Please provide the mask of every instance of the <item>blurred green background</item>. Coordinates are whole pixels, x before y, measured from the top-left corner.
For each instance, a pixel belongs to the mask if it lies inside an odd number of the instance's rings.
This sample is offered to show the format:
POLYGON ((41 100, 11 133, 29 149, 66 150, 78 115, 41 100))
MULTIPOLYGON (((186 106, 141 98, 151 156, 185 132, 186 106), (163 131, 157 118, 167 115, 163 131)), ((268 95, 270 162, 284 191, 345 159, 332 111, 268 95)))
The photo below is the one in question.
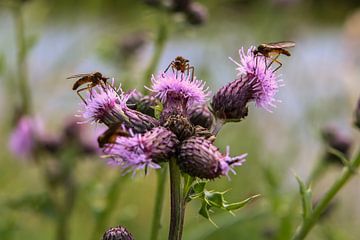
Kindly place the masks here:
MULTIPOLYGON (((282 57, 283 66, 280 71, 285 83, 278 96, 282 101, 272 113, 251 106, 249 116, 240 123, 228 123, 217 137, 216 144, 223 152, 228 144, 232 155, 248 152, 249 156, 245 165, 237 169, 237 175, 210 182, 209 187, 222 191, 231 189, 226 197, 232 201, 241 200, 253 194, 261 194, 260 198, 234 215, 216 211, 213 220, 218 224, 218 228, 198 215, 199 204, 194 201, 189 204, 186 214, 184 239, 288 239, 287 231, 292 232, 301 219, 301 206, 299 200, 288 215, 289 206, 298 193, 294 172, 305 180, 324 153, 319 130, 330 123, 340 128, 359 142, 359 134, 351 128, 354 107, 360 93, 360 1, 312 0, 221 0, 198 1, 209 11, 207 21, 197 26, 188 23, 181 13, 168 14, 139 0, 93 0, 61 1, 27 0, 22 2, 25 35, 27 50, 27 74, 32 94, 34 114, 42 119, 48 131, 55 134, 61 131, 64 121, 77 113, 80 100, 71 89, 73 82, 65 78, 73 74, 99 71, 108 76, 113 77, 127 90, 134 88, 142 89, 144 74, 153 55, 159 22, 166 21, 169 33, 165 48, 155 73, 166 68, 171 60, 180 55, 190 59, 198 78, 206 81, 214 94, 222 85, 236 78, 235 66, 227 57, 238 59, 238 50, 265 42, 291 40, 297 42, 290 58, 282 57), (127 44, 135 37, 141 46, 134 51, 127 44)), ((0 107, 1 111, 0 170, 0 239, 55 239, 55 224, 53 216, 41 202, 12 204, 32 195, 47 194, 41 170, 35 162, 18 160, 10 154, 7 147, 16 107, 20 102, 17 87, 17 63, 16 26, 12 7, 13 1, 0 1, 0 107)), ((96 156, 80 159, 74 171, 80 189, 70 220, 69 239, 90 239, 94 228, 94 216, 98 210, 104 207, 104 194, 113 180, 118 178, 119 170, 106 165, 104 160, 96 156)), ((107 226, 123 225, 127 227, 137 239, 148 239, 151 223, 157 175, 153 172, 146 176, 139 174, 135 178, 123 177, 124 183, 118 185, 120 196, 113 209, 107 226)), ((360 239, 359 179, 357 175, 337 196, 334 211, 314 228, 307 239, 360 239)), ((315 199, 320 197, 340 172, 340 168, 333 165, 313 187, 315 199)), ((166 239, 169 215, 169 198, 167 189, 163 220, 162 239, 166 239)), ((93 125, 87 125, 88 131, 95 132, 97 127, 93 125)), ((100 239, 104 228, 94 239, 100 239)))

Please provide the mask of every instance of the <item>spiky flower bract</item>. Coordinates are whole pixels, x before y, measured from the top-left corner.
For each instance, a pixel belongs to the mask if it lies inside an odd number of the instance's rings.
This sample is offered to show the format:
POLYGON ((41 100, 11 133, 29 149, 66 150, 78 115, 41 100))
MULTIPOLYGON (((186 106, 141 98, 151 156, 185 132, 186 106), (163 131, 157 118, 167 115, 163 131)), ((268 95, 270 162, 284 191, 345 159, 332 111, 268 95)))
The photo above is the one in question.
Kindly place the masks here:
POLYGON ((104 234, 102 238, 102 240, 134 240, 133 236, 132 235, 126 228, 121 226, 116 226, 118 227, 113 227, 107 230, 104 234))
POLYGON ((179 156, 178 163, 181 170, 191 176, 196 177, 208 179, 213 179, 224 175, 228 175, 229 170, 230 171, 234 172, 232 168, 234 166, 240 166, 245 160, 247 153, 233 158, 229 156, 229 147, 225 155, 220 152, 217 147, 213 145, 211 141, 206 139, 202 137, 192 137, 182 142, 179 151, 179 156))

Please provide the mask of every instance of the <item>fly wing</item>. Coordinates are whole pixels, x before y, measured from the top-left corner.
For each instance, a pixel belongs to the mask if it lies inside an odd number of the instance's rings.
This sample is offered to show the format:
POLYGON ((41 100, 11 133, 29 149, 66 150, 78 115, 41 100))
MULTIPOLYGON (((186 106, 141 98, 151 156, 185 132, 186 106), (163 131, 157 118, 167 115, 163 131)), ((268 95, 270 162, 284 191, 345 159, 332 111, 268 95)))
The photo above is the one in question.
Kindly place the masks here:
POLYGON ((91 73, 87 73, 85 74, 78 74, 67 77, 66 79, 67 79, 82 78, 87 76, 91 76, 93 74, 91 73))
POLYGON ((291 41, 282 41, 278 42, 269 43, 261 44, 265 47, 270 48, 291 48, 295 46, 295 42, 291 41))

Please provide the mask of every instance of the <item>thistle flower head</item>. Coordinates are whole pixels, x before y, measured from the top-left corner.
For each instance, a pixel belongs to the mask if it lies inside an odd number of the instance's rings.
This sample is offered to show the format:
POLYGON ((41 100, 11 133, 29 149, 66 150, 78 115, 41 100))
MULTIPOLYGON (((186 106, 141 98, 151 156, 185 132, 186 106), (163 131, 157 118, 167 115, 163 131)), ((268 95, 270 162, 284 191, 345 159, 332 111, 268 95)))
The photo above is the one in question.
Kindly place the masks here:
POLYGON ((256 102, 256 106, 261 107, 271 112, 271 107, 276 107, 274 103, 279 101, 275 99, 276 92, 277 93, 280 86, 282 86, 280 83, 282 80, 274 73, 272 68, 267 66, 267 60, 265 56, 259 55, 254 54, 255 47, 250 47, 246 53, 242 47, 239 51, 240 59, 240 63, 230 58, 237 66, 238 76, 245 80, 247 85, 250 85, 252 90, 252 100, 256 102))
POLYGON ((31 157, 32 153, 34 152, 41 133, 41 126, 37 120, 29 116, 24 116, 19 119, 17 124, 10 137, 9 146, 10 151, 15 155, 21 158, 26 158, 31 157))
POLYGON ((213 145, 211 141, 206 139, 202 137, 192 137, 182 142, 181 146, 180 146, 178 163, 181 170, 186 173, 192 176, 202 178, 209 179, 213 179, 220 176, 224 175, 228 175, 229 171, 235 172, 232 168, 234 166, 240 166, 245 160, 246 154, 241 155, 233 158, 229 156, 229 147, 225 155, 220 152, 217 147, 213 145))
MULTIPOLYGON (((108 124, 112 122, 112 121, 116 121, 116 117, 112 114, 118 108, 121 103, 126 105, 129 95, 119 94, 113 86, 113 84, 109 85, 101 86, 96 86, 86 93, 85 102, 81 103, 82 108, 80 111, 80 116, 85 119, 85 122, 92 122, 99 123, 104 122, 102 123, 108 124)), ((121 92, 122 94, 121 88, 119 88, 121 92)))
POLYGON ((84 118, 86 122, 97 122, 104 123, 109 126, 120 123, 124 123, 126 127, 133 128, 135 132, 144 132, 153 128, 154 127, 159 125, 158 121, 154 118, 153 118, 135 110, 131 109, 127 106, 127 103, 132 94, 133 93, 125 94, 120 87, 116 90, 112 85, 101 86, 97 86, 89 91, 86 98, 84 103, 82 103, 82 108, 80 116, 84 118))
POLYGON ((150 167, 156 169, 161 167, 157 163, 168 160, 175 152, 176 146, 178 145, 178 141, 175 135, 170 131, 162 127, 157 127, 143 134, 134 134, 130 137, 118 137, 115 144, 109 145, 105 152, 111 157, 110 163, 117 165, 128 171, 134 171, 150 167))
POLYGON ((198 125, 208 129, 210 129, 213 123, 213 116, 212 114, 206 105, 197 105, 190 108, 187 113, 189 117, 190 122, 194 125, 198 125))
POLYGON ((173 93, 180 96, 187 101, 187 108, 195 104, 203 104, 207 99, 209 95, 208 88, 205 87, 205 82, 198 80, 194 77, 193 81, 188 75, 180 73, 176 74, 167 72, 168 73, 162 73, 157 76, 152 76, 152 87, 150 90, 154 92, 156 97, 160 99, 165 104, 169 96, 173 93))

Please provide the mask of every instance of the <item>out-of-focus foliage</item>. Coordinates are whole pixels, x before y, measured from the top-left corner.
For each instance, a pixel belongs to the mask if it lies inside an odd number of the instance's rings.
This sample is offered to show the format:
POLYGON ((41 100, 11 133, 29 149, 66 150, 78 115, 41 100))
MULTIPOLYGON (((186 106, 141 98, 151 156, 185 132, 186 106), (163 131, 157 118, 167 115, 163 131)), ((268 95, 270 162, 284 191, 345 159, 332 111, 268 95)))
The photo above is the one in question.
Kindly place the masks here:
MULTIPOLYGON (((184 239, 288 239, 301 219, 301 205, 297 183, 292 170, 303 179, 308 179, 312 168, 322 159, 324 149, 321 143, 320 129, 329 122, 341 127, 359 141, 359 134, 351 129, 351 122, 360 87, 360 53, 359 46, 360 38, 359 1, 313 0, 220 0, 200 1, 208 10, 208 21, 202 26, 189 25, 183 15, 177 13, 170 16, 169 25, 169 38, 154 74, 168 66, 169 62, 179 55, 188 57, 195 68, 195 75, 200 79, 207 81, 213 90, 235 79, 235 67, 226 57, 238 58, 237 49, 265 42, 284 40, 294 40, 297 44, 290 58, 283 57, 281 71, 286 86, 281 89, 279 96, 282 101, 272 114, 251 106, 248 118, 243 122, 226 125, 215 142, 223 151, 228 143, 235 154, 248 152, 247 161, 229 181, 225 178, 209 183, 209 189, 232 189, 226 195, 231 203, 258 194, 262 196, 244 209, 232 215, 215 210, 211 217, 220 228, 215 227, 207 220, 198 216, 201 204, 191 201, 186 212, 184 239)), ((159 21, 164 17, 161 12, 139 0, 116 0, 60 1, 30 0, 24 2, 23 11, 28 51, 27 68, 35 112, 44 120, 48 132, 53 133, 59 131, 66 116, 76 113, 79 99, 71 89, 73 82, 64 79, 72 74, 99 71, 121 83, 125 90, 141 86, 146 68, 152 56, 159 21), (142 46, 131 46, 127 42, 130 36, 138 38, 129 41, 142 46)), ((43 172, 33 162, 19 161, 9 154, 7 147, 8 136, 19 97, 16 90, 16 50, 15 27, 11 9, 12 1, 0 1, 0 104, 1 116, 0 133, 0 239, 55 239, 55 221, 49 221, 54 214, 49 209, 50 204, 43 172)), ((150 229, 156 179, 154 172, 126 180, 116 188, 112 183, 116 179, 121 179, 118 169, 111 168, 99 157, 84 157, 89 161, 79 161, 73 169, 79 186, 78 195, 70 220, 70 239, 98 239, 108 227, 120 224, 126 226, 136 239, 147 239, 150 229), (94 233, 96 220, 106 207, 108 192, 121 191, 120 199, 114 203, 110 218, 106 228, 94 233)), ((309 234, 309 239, 359 239, 360 210, 357 205, 360 195, 358 189, 359 179, 355 178, 339 195, 337 207, 309 234)), ((312 188, 313 199, 319 198, 340 172, 338 166, 330 166, 312 188)), ((162 239, 166 239, 168 223, 169 202, 166 202, 161 233, 162 239)), ((310 209, 310 203, 304 198, 305 205, 310 209)), ((89 131, 97 127, 88 125, 89 131)), ((303 189, 304 195, 308 194, 308 189, 303 189)))

